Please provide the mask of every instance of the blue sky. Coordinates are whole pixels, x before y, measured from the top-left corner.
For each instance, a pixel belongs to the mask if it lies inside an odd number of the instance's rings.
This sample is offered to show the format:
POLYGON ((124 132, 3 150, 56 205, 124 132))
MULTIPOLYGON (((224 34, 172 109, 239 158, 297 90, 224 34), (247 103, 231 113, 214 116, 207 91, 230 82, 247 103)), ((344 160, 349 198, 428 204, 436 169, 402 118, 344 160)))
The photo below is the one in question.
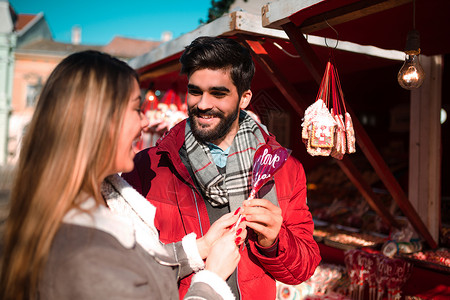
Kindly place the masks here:
POLYGON ((125 1, 103 0, 10 0, 11 5, 17 13, 34 14, 43 12, 55 40, 61 42, 70 42, 71 36, 71 30, 74 25, 80 26, 82 31, 82 44, 99 45, 107 44, 116 36, 122 36, 132 38, 152 40, 159 40, 163 31, 171 31, 174 38, 195 29, 200 25, 199 19, 206 21, 209 7, 211 7, 211 0, 133 0, 125 1))

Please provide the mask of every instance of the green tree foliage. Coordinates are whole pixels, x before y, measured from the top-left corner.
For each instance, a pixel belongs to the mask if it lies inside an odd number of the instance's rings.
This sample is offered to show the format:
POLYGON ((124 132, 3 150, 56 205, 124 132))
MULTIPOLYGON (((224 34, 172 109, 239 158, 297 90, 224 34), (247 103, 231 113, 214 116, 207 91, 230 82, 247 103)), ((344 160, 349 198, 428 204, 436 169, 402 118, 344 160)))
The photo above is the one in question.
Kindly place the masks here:
MULTIPOLYGON (((211 22, 218 18, 220 18, 224 13, 228 13, 231 5, 236 1, 234 0, 211 0, 211 6, 208 11, 208 18, 206 22, 202 20, 200 20, 201 25, 202 24, 211 22)), ((247 0, 243 1, 247 2, 247 0)))

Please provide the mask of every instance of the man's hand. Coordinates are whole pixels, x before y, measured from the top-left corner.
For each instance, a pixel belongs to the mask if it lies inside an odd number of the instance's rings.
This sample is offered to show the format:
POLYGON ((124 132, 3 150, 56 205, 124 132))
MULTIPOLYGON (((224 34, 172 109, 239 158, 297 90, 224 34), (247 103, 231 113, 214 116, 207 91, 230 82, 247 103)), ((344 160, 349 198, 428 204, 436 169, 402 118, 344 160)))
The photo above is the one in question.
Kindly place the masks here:
POLYGON ((244 201, 243 204, 244 211, 242 213, 245 217, 247 226, 253 229, 258 236, 258 243, 263 247, 268 247, 272 246, 278 236, 283 220, 281 208, 276 206, 266 199, 253 199, 244 201))

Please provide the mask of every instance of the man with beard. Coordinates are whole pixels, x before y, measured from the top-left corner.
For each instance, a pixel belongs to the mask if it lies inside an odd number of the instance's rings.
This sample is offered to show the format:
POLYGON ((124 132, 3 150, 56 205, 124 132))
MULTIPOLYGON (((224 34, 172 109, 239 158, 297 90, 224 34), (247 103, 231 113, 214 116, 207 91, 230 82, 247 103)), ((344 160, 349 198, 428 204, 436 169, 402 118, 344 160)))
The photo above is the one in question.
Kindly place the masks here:
MULTIPOLYGON (((257 199, 247 200, 251 189, 251 179, 253 156, 257 148, 264 144, 279 145, 273 137, 243 111, 248 105, 252 96, 250 86, 255 70, 249 51, 234 40, 226 38, 200 37, 187 46, 181 58, 182 72, 188 76, 188 92, 187 101, 189 118, 172 128, 154 147, 142 151, 135 157, 135 170, 122 176, 151 202, 157 209, 155 224, 159 231, 161 241, 168 243, 177 241, 192 231, 202 237, 214 222, 227 212, 241 213, 248 230, 238 267, 228 281, 237 299, 276 299, 276 280, 289 284, 298 284, 312 276, 320 260, 319 248, 313 238, 313 221, 306 202, 306 180, 302 165, 291 156, 272 179, 261 189, 257 199)), ((180 296, 184 295, 189 287, 190 277, 180 281, 180 296)), ((235 244, 243 243, 238 236, 235 244)))

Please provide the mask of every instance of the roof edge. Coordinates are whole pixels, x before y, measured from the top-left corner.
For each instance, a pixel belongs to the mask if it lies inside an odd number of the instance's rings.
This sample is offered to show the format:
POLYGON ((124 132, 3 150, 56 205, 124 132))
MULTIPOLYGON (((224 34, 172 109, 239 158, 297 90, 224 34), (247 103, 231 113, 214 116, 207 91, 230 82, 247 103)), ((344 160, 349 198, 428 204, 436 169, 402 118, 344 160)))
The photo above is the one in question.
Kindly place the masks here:
POLYGON ((236 33, 249 33, 249 34, 286 39, 287 41, 288 38, 285 32, 280 30, 265 28, 262 27, 261 16, 242 11, 236 11, 226 14, 210 23, 202 25, 196 29, 177 38, 163 43, 159 46, 149 52, 135 58, 129 61, 130 66, 136 69, 138 69, 176 54, 184 51, 185 47, 198 37, 203 36, 230 36, 236 33))
POLYGON ((17 31, 17 34, 19 37, 26 33, 26 32, 36 24, 42 19, 44 18, 44 13, 42 12, 38 12, 40 13, 36 14, 34 18, 24 26, 21 30, 17 31))

